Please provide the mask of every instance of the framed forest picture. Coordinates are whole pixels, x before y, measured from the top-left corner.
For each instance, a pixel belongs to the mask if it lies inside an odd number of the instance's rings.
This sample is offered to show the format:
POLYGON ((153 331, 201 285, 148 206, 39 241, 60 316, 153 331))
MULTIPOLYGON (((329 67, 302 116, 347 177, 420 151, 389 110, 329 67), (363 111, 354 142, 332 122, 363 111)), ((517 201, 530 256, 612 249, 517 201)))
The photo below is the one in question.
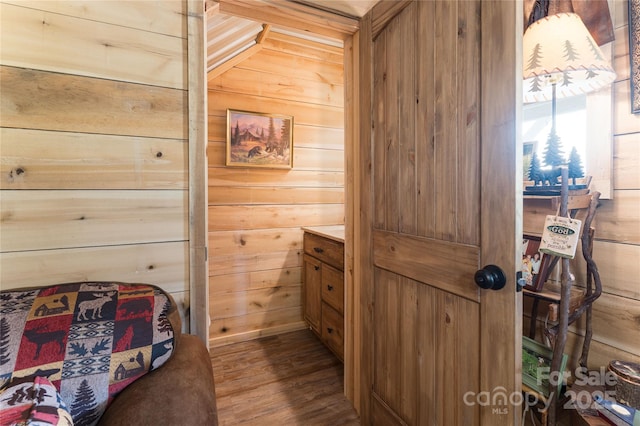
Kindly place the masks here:
POLYGON ((290 169, 293 167, 293 117, 285 115, 234 110, 227 109, 226 148, 226 166, 290 169))

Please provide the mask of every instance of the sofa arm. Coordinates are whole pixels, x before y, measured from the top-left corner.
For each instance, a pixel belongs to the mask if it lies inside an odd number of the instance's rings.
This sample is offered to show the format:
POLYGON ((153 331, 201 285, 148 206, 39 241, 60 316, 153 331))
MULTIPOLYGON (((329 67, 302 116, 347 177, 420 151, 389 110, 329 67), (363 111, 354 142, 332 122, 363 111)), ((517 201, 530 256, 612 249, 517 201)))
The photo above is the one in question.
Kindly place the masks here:
POLYGON ((98 426, 161 425, 217 425, 217 414, 213 373, 209 354, 205 346, 198 337, 191 335, 181 335, 173 355, 164 365, 133 382, 117 396, 99 421, 98 426))

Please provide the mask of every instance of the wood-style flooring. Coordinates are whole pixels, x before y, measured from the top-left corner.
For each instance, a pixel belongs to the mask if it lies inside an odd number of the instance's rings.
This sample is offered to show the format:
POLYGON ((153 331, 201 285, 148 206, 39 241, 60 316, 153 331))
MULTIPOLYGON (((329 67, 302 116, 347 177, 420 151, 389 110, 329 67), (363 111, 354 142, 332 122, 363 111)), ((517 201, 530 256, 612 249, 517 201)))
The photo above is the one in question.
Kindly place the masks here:
POLYGON ((343 395, 343 365, 308 329, 265 338, 213 348, 211 356, 215 380, 219 426, 243 425, 280 426, 300 425, 309 426, 360 425, 359 418, 351 404, 343 395))

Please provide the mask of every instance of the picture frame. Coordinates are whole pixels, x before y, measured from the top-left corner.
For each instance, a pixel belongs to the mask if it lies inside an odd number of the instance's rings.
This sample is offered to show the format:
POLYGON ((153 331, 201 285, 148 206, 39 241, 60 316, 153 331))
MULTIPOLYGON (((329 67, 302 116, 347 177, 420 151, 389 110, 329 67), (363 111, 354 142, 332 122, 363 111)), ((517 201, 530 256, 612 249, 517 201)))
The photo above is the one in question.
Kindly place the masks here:
POLYGON ((523 384, 544 397, 549 398, 550 394, 549 376, 558 381, 556 391, 559 397, 564 381, 564 372, 566 368, 568 356, 564 353, 562 356, 559 374, 551 374, 551 365, 553 357, 553 350, 550 348, 530 338, 523 336, 522 341, 522 380, 523 384))
POLYGON ((226 166, 289 169, 293 168, 293 116, 278 114, 256 112, 227 109, 226 148, 226 166))
POLYGON ((630 96, 631 112, 634 114, 640 114, 640 0, 628 0, 629 36, 630 71, 630 96))
POLYGON ((520 269, 521 273, 521 277, 525 283, 524 288, 536 292, 540 292, 549 275, 551 262, 555 256, 539 252, 541 238, 537 236, 524 234, 522 242, 522 264, 520 269))

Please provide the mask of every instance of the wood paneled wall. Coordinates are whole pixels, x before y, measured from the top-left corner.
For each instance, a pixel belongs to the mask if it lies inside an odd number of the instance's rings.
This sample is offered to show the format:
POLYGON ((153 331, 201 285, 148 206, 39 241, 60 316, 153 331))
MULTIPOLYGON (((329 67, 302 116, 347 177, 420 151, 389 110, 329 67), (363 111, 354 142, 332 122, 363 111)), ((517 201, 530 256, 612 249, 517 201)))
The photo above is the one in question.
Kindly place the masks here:
POLYGON ((6 1, 0 4, 2 50, 0 60, 2 102, 0 115, 1 193, 0 282, 2 289, 87 280, 111 280, 157 284, 172 294, 186 314, 189 300, 188 108, 187 53, 187 3, 176 1, 6 1))
POLYGON ((209 230, 211 345, 215 346, 305 327, 301 310, 302 226, 344 224, 344 134, 343 51, 339 48, 271 31, 261 51, 208 82, 209 128, 208 162, 209 166, 209 230), (294 116, 294 162, 292 170, 236 168, 225 167, 226 108, 269 113, 280 113, 294 116))
MULTIPOLYGON (((631 115, 629 76, 630 72, 627 3, 623 0, 615 0, 612 10, 616 39, 614 43, 614 66, 618 77, 614 83, 613 174, 613 199, 601 201, 594 224, 595 228, 594 256, 603 282, 603 295, 593 303, 593 336, 588 363, 591 368, 606 366, 612 358, 640 362, 640 115, 631 115)), ((570 354, 573 366, 577 365, 585 329, 583 320, 571 327, 566 353, 570 354)), ((540 206, 530 205, 525 215, 524 231, 534 232, 541 227, 543 210, 540 206)), ((584 282, 585 268, 584 262, 574 262, 577 283, 584 282)), ((543 310, 538 319, 541 325, 547 312, 543 310)), ((528 330, 528 321, 525 321, 525 330, 528 330)))

